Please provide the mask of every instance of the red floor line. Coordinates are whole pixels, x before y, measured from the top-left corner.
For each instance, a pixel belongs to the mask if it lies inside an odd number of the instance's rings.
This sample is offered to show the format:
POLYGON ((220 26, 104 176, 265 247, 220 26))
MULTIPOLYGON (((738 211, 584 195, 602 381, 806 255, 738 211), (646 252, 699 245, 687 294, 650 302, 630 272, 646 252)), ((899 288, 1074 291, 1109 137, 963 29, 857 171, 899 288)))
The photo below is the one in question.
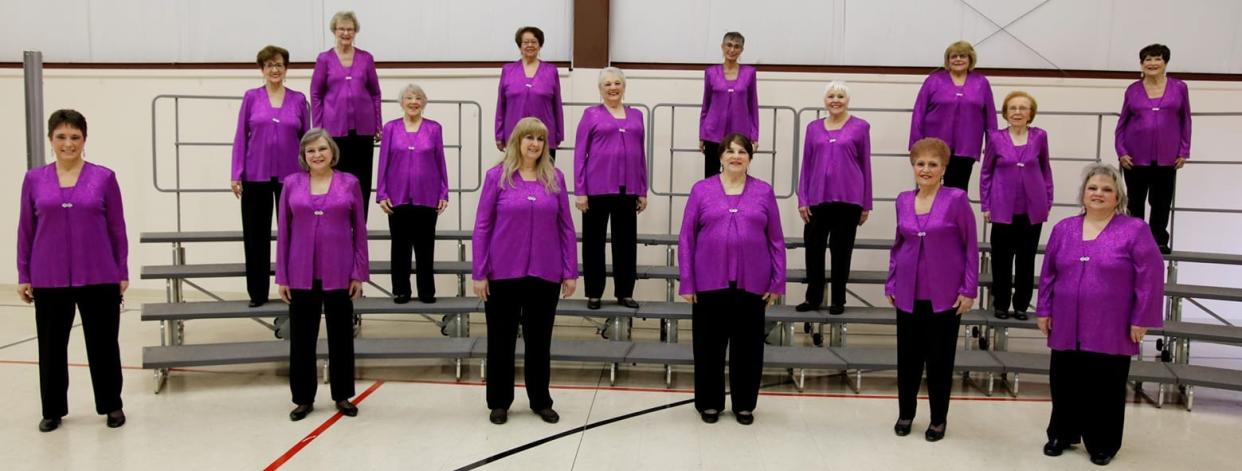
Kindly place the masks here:
MULTIPOLYGON (((265 471, 275 470, 279 468, 312 442, 344 416, 338 411, 332 416, 295 444, 287 451, 266 467, 265 471)), ((369 387, 353 399, 354 404, 362 403, 367 397, 381 386, 385 382, 382 380, 378 380, 369 387)))

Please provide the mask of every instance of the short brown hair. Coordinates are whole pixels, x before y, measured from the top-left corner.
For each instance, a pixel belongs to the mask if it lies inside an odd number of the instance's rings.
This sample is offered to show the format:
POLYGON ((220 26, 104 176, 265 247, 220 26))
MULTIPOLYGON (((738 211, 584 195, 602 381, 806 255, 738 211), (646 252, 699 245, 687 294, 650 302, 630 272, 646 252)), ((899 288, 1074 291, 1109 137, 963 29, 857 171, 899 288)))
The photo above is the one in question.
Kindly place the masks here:
POLYGON ((913 166, 916 156, 930 154, 938 157, 941 162, 942 166, 947 166, 950 159, 950 151, 949 147, 943 140, 931 137, 918 140, 910 147, 910 161, 913 166))
POLYGON ((1008 115, 1008 109, 1010 101, 1015 98, 1026 98, 1030 103, 1030 114, 1028 122, 1028 125, 1034 121, 1037 113, 1037 102, 1031 95, 1023 91, 1013 91, 1006 96, 1002 105, 1002 117, 1007 119, 1008 115))
POLYGON ((969 58, 968 70, 974 70, 977 60, 977 56, 974 48, 968 41, 958 41, 949 45, 944 52, 944 68, 949 69, 949 58, 953 55, 958 54, 967 55, 969 58))
POLYGON ((753 160, 754 156, 754 147, 752 141, 745 135, 738 133, 731 133, 723 138, 719 145, 719 152, 718 159, 724 155, 731 145, 735 143, 741 146, 746 152, 748 156, 748 160, 753 160))
POLYGON ((522 36, 527 33, 529 33, 533 35, 541 48, 544 44, 545 37, 543 32, 540 28, 533 26, 523 26, 516 31, 514 39, 516 44, 521 48, 522 42, 522 36))
POLYGON ((261 68, 269 61, 279 56, 283 59, 284 64, 287 66, 290 60, 288 50, 278 46, 272 45, 267 45, 259 51, 256 57, 256 62, 261 68))
POLYGON ((52 136, 54 131, 61 126, 66 126, 80 130, 84 139, 87 135, 87 125, 86 118, 78 111, 71 109, 61 109, 52 113, 49 118, 47 128, 49 140, 52 136))
POLYGON ((306 160, 306 150, 308 146, 321 138, 326 141, 332 153, 332 158, 329 164, 330 167, 336 167, 340 159, 340 153, 339 146, 329 134, 323 128, 312 128, 301 138, 299 146, 298 162, 301 168, 305 171, 309 171, 310 168, 306 160))

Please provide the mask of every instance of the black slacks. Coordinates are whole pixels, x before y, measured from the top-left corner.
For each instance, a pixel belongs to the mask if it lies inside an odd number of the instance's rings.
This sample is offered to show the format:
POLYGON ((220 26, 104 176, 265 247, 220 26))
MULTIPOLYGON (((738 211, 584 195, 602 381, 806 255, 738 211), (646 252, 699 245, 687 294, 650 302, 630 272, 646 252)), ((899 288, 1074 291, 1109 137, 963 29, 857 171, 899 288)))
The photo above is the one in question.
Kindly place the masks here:
POLYGON ((636 275, 636 229, 638 196, 618 194, 588 196, 588 209, 583 215, 583 257, 585 285, 585 295, 589 298, 601 298, 605 287, 605 252, 606 232, 610 217, 612 225, 612 235, 611 246, 613 261, 614 293, 618 299, 632 297, 636 275))
POLYGON ((807 276, 807 287, 806 303, 817 306, 823 304, 823 288, 825 280, 824 267, 824 258, 826 250, 831 250, 831 269, 832 275, 831 306, 844 306, 846 301, 846 290, 858 225, 861 215, 862 207, 850 203, 832 202, 812 206, 810 221, 804 227, 807 276))
POLYGON ((912 420, 916 414, 918 394, 925 364, 927 373, 927 385, 931 414, 931 425, 945 424, 947 419, 960 318, 954 310, 933 313, 931 301, 916 301, 913 312, 897 311, 897 326, 899 420, 912 420))
POLYGON ((391 268, 392 286, 394 295, 412 295, 410 282, 411 264, 411 254, 416 261, 417 293, 419 298, 425 300, 435 297, 435 289, 433 265, 435 242, 435 228, 438 216, 436 208, 406 204, 393 207, 393 213, 388 216, 391 234, 391 268))
POLYGON ((75 314, 75 305, 81 314, 82 324, 96 409, 97 414, 105 414, 121 409, 122 372, 118 340, 121 296, 119 284, 100 284, 77 287, 57 288, 33 288, 38 341, 40 388, 43 418, 50 419, 60 418, 68 414, 67 394, 69 382, 67 349, 75 314))
POLYGON ((994 311, 1007 311, 1010 307, 1012 290, 1012 307, 1015 312, 1027 312, 1030 306, 1034 287, 1035 257, 1043 224, 1031 224, 1027 214, 1013 216, 1010 224, 992 223, 992 252, 991 267, 993 278, 992 296, 994 311))
POLYGON ((945 186, 958 188, 968 192, 968 187, 976 159, 970 157, 952 156, 944 174, 943 183, 945 186))
POLYGON ((709 141, 703 141, 704 169, 704 179, 721 173, 720 152, 720 143, 709 141))
POLYGON ((1048 439, 1060 439, 1068 443, 1076 443, 1080 437, 1090 454, 1115 455, 1121 446, 1124 426, 1127 381, 1131 358, 1124 355, 1114 355, 1076 350, 1052 350, 1050 364, 1050 386, 1052 402, 1052 411, 1047 433, 1048 439))
POLYGON ((292 289, 289 319, 290 361, 290 385, 293 403, 300 405, 313 404, 317 392, 316 357, 321 311, 325 320, 329 353, 329 371, 332 401, 347 400, 355 395, 353 325, 353 305, 347 289, 323 291, 321 282, 316 280, 310 290, 292 289))
POLYGON ((247 290, 250 301, 263 303, 269 299, 271 280, 271 237, 273 210, 280 197, 282 185, 277 179, 264 182, 242 182, 241 208, 247 290))
POLYGON ((753 411, 756 406, 762 374, 765 328, 764 324, 766 303, 761 296, 735 288, 696 293, 696 302, 692 307, 692 323, 695 394, 695 407, 700 412, 711 409, 718 411, 724 410, 725 398, 724 383, 726 351, 728 352, 729 378, 733 412, 753 411))
POLYGON ((341 155, 336 168, 340 170, 351 174, 358 179, 362 192, 364 216, 369 215, 370 201, 372 190, 372 182, 374 151, 374 135, 360 135, 351 130, 347 136, 334 136, 333 138, 339 147, 341 155))
POLYGON ((533 277, 489 281, 489 295, 484 307, 488 331, 486 377, 486 401, 489 409, 509 409, 514 399, 515 352, 518 326, 521 325, 525 349, 524 362, 524 379, 530 408, 534 411, 552 407, 553 402, 549 392, 550 370, 550 345, 559 293, 560 284, 533 277))
POLYGON ((1145 215, 1145 204, 1149 203, 1151 207, 1149 226, 1158 246, 1166 250, 1169 246, 1170 238, 1168 228, 1171 208, 1175 192, 1177 168, 1172 166, 1159 166, 1154 164, 1149 166, 1136 166, 1122 172, 1127 187, 1129 200, 1128 207, 1130 215, 1143 219, 1145 215))

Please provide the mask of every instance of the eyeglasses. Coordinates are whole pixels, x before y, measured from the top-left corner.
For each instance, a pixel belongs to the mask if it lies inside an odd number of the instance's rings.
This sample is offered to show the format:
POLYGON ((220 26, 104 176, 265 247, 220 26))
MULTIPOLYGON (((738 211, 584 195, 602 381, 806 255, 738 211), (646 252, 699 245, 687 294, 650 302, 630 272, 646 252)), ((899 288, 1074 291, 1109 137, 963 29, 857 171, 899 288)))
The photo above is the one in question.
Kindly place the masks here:
POLYGON ((538 40, 523 40, 522 42, 521 40, 521 45, 525 46, 528 45, 534 45, 538 46, 540 44, 538 40))
POLYGON ((344 33, 353 33, 357 31, 356 28, 338 27, 334 30, 337 32, 344 33))
POLYGON ((1006 109, 1009 111, 1030 111, 1031 108, 1026 106, 1011 106, 1006 109))
POLYGON ((286 68, 286 64, 282 63, 271 62, 267 62, 263 64, 264 69, 265 68, 282 68, 280 69, 286 68))

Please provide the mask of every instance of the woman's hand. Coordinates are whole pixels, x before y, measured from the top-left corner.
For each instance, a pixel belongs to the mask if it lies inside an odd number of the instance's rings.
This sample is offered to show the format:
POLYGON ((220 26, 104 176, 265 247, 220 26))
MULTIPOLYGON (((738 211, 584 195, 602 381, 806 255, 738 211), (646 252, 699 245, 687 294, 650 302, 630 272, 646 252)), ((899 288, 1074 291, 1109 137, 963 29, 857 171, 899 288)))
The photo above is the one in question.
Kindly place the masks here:
POLYGON ((387 199, 380 201, 379 206, 384 213, 390 215, 394 212, 392 207, 391 200, 387 199))
POLYGON ((291 299, 290 290, 287 285, 279 285, 278 288, 278 293, 281 300, 287 304, 291 304, 291 299))
POLYGON ((863 211, 860 216, 860 219, 858 225, 861 226, 867 221, 869 217, 870 211, 863 211))
POLYGON ((1132 342, 1138 344, 1142 342, 1146 334, 1148 329, 1140 326, 1132 325, 1130 328, 1130 338, 1132 342))
POLYGON ((975 299, 967 297, 963 295, 958 295, 957 299, 953 307, 956 308, 956 314, 960 316, 961 315, 967 312, 972 308, 975 299))
POLYGON ((991 223, 990 215, 990 211, 984 211, 986 212, 982 212, 982 216, 985 223, 991 223))
POLYGON ((438 215, 442 214, 447 208, 449 203, 448 200, 440 200, 437 202, 437 206, 436 210, 438 215))
POLYGON ((1133 160, 1131 156, 1127 155, 1119 156, 1119 165, 1124 169, 1128 170, 1133 168, 1133 160))
POLYGON ((1037 322, 1038 328, 1045 336, 1049 336, 1052 329, 1052 317, 1037 317, 1037 322))
POLYGON ((806 207, 799 207, 798 210, 800 216, 804 223, 805 224, 809 224, 811 213, 810 207, 808 206, 806 207))
POLYGON ((505 150, 505 145, 504 141, 498 140, 496 142, 496 146, 499 151, 504 152, 505 150))
POLYGON ((351 280, 349 286, 348 290, 351 300, 357 300, 362 297, 363 292, 362 281, 358 280, 351 280))
POLYGON ((127 290, 129 286, 129 281, 127 280, 121 280, 119 283, 120 294, 123 295, 127 290))
POLYGON ((895 306, 895 297, 890 295, 885 297, 888 299, 890 306, 896 307, 895 306))
POLYGON ((1184 168, 1183 167, 1187 159, 1187 157, 1178 157, 1175 161, 1175 168, 1178 169, 1184 168))
POLYGON ((636 212, 640 214, 646 209, 648 202, 646 197, 638 197, 636 212))
POLYGON ((692 294, 687 294, 689 295, 681 295, 683 299, 692 304, 696 303, 697 299, 696 295, 692 294))
POLYGON ((482 280, 477 280, 473 281, 473 290, 476 296, 480 298, 484 302, 488 301, 489 291, 488 281, 486 279, 482 280))
POLYGON ((568 298, 573 295, 576 290, 576 279, 566 279, 562 281, 561 286, 562 298, 568 298))
POLYGON ((382 138, 382 130, 377 130, 375 135, 374 136, 374 142, 378 143, 381 142, 382 138))
POLYGON ((34 299, 33 295, 33 291, 32 284, 28 283, 24 283, 17 286, 17 293, 20 299, 27 304, 32 303, 34 299))
POLYGON ((703 140, 699 140, 699 143, 698 148, 700 152, 704 152, 705 148, 705 144, 703 140))
POLYGON ((766 307, 770 307, 774 305, 779 299, 781 295, 776 293, 769 292, 764 295, 763 298, 766 302, 766 307))
POLYGON ((585 195, 577 195, 575 202, 575 207, 584 213, 588 210, 588 197, 585 195))
POLYGON ((231 190, 235 197, 239 200, 242 193, 242 185, 240 181, 231 181, 231 190))

